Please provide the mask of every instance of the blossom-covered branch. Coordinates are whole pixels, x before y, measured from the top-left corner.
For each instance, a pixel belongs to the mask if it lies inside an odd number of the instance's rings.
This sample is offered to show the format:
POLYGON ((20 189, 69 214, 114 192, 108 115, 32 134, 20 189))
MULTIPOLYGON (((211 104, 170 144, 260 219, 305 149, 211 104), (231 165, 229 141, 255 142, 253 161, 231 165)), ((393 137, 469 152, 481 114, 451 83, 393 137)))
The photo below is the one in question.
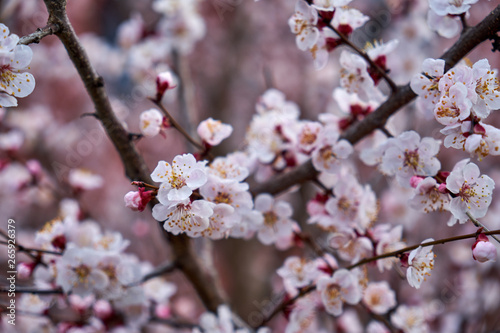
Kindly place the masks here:
MULTIPOLYGON (((403 107, 415 99, 417 95, 412 90, 409 84, 401 87, 373 112, 366 116, 365 119, 352 125, 342 134, 342 138, 347 140, 353 145, 375 130, 384 126, 389 117, 396 113, 403 107)), ((500 25, 500 6, 497 6, 484 20, 477 25, 468 29, 449 50, 444 53, 440 58, 446 61, 446 70, 457 64, 459 60, 481 43, 487 40, 495 37, 500 25)), ((294 185, 315 179, 319 173, 314 167, 311 160, 309 160, 291 171, 275 177, 270 181, 253 186, 251 192, 255 195, 262 193, 267 193, 276 194, 284 191, 294 185)))
MULTIPOLYGON (((114 113, 105 90, 103 80, 92 66, 86 53, 76 35, 66 13, 66 0, 44 0, 49 13, 48 25, 55 24, 61 28, 55 33, 64 45, 86 88, 94 104, 96 111, 96 116, 102 124, 120 156, 124 165, 126 174, 129 179, 151 183, 147 167, 130 138, 129 134, 122 126, 114 113)), ((195 254, 190 241, 185 235, 175 236, 165 232, 165 236, 172 247, 176 261, 179 267, 191 282, 207 309, 214 311, 224 302, 213 276, 202 268, 202 264, 195 254)))

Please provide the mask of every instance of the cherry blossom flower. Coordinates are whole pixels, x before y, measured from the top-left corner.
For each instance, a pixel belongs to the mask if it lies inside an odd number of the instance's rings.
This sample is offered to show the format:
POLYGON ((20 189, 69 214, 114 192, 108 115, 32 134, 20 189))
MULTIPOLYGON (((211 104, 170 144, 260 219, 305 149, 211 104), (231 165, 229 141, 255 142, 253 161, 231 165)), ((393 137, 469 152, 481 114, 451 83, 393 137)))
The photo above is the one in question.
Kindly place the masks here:
MULTIPOLYGON (((404 248, 406 244, 401 240, 402 236, 403 226, 399 225, 392 228, 387 224, 378 224, 372 231, 372 239, 376 242, 375 253, 376 255, 380 255, 398 250, 404 248)), ((377 266, 380 272, 391 269, 393 265, 398 259, 391 257, 377 260, 377 266)))
POLYGON ((277 274, 283 278, 285 285, 295 288, 301 288, 306 286, 310 284, 318 275, 318 271, 314 262, 298 257, 295 256, 286 258, 284 265, 277 270, 277 274))
POLYGON ((210 164, 207 170, 208 175, 218 177, 222 181, 232 182, 235 181, 240 182, 247 178, 249 174, 248 168, 241 164, 236 160, 235 155, 229 155, 225 157, 218 157, 213 160, 210 164))
POLYGON ((35 78, 29 73, 23 71, 29 67, 33 54, 31 48, 25 45, 17 45, 19 38, 16 34, 9 35, 9 30, 5 25, 0 23, 0 107, 8 107, 17 106, 17 101, 15 97, 25 97, 33 92, 35 85, 35 78))
POLYGON ((348 36, 356 29, 364 25, 368 20, 369 22, 369 17, 360 12, 359 10, 351 8, 345 8, 340 7, 335 9, 334 15, 332 21, 331 19, 330 25, 335 28, 341 33, 346 36, 348 36))
POLYGON ((343 139, 339 140, 340 135, 336 130, 331 127, 325 127, 323 130, 319 139, 319 143, 312 153, 312 162, 316 170, 331 173, 335 173, 339 171, 341 166, 341 161, 348 158, 353 151, 353 147, 348 141, 343 139))
MULTIPOLYGON (((407 263, 408 267, 407 272, 407 278, 409 285, 417 289, 419 289, 426 276, 430 276, 430 272, 434 266, 434 254, 432 251, 432 246, 428 246, 424 247, 420 246, 416 250, 411 251, 407 259, 407 263)), ((423 241, 422 244, 434 241, 434 239, 430 238, 423 241)))
POLYGON ((402 330, 406 333, 425 333, 429 332, 429 328, 426 322, 424 310, 418 306, 412 306, 400 305, 395 312, 391 316, 391 321, 394 326, 402 330))
POLYGON ((82 296, 86 296, 105 289, 108 286, 109 280, 105 272, 98 268, 98 264, 102 257, 99 251, 88 248, 71 247, 64 252, 61 259, 57 264, 57 277, 56 281, 57 285, 61 286, 65 293, 71 292, 76 295, 82 296))
POLYGON ((357 277, 352 272, 345 269, 340 269, 335 272, 331 278, 320 278, 317 283, 317 289, 320 293, 323 304, 327 312, 336 316, 342 315, 343 302, 353 305, 357 304, 362 298, 362 292, 357 277))
POLYGON ((500 85, 499 80, 497 77, 497 70, 491 70, 489 63, 487 59, 481 59, 474 64, 472 68, 473 75, 473 79, 475 83, 475 91, 477 95, 477 100, 473 98, 473 110, 476 115, 481 118, 484 118, 488 116, 491 110, 495 110, 500 109, 500 85))
POLYGON ((185 200, 192 194, 194 190, 205 184, 207 180, 206 169, 206 161, 201 162, 197 162, 192 154, 186 154, 182 155, 177 155, 173 160, 172 165, 164 161, 160 161, 152 173, 151 177, 153 181, 162 183, 159 189, 157 198, 162 204, 167 205, 171 202, 176 202, 185 200))
POLYGON ((343 7, 348 5, 352 0, 314 0, 313 3, 313 7, 319 10, 326 11, 332 11, 338 8, 339 7, 343 7))
POLYGON ((221 143, 221 141, 229 137, 233 130, 232 126, 227 124, 223 124, 221 121, 217 121, 211 118, 208 118, 200 123, 197 129, 197 133, 204 142, 211 146, 215 146, 221 143))
POLYGON ((158 204, 153 207, 152 216, 158 221, 166 221, 163 225, 164 229, 176 235, 180 233, 186 233, 190 234, 203 231, 209 226, 209 218, 213 213, 213 204, 205 200, 196 200, 192 202, 188 199, 184 199, 168 205, 158 204))
POLYGON ((456 36, 460 31, 461 27, 460 18, 456 16, 447 15, 443 16, 437 14, 433 11, 429 10, 427 18, 427 23, 431 30, 435 31, 441 36, 447 38, 452 38, 456 36))
POLYGON ((411 207, 415 209, 423 211, 426 213, 433 211, 439 211, 448 210, 451 199, 449 194, 441 188, 440 183, 438 186, 436 179, 432 177, 427 177, 423 179, 415 186, 415 190, 413 195, 409 202, 411 207))
POLYGON ((421 139, 419 134, 413 131, 408 131, 403 133, 396 138, 389 141, 380 165, 380 168, 383 173, 390 175, 396 175, 397 179, 402 186, 409 186, 409 182, 412 176, 416 175, 421 176, 434 176, 440 168, 440 162, 435 156, 438 152, 441 141, 428 137, 421 139))
POLYGON ((328 239, 328 243, 330 247, 336 249, 339 256, 342 260, 348 261, 352 263, 356 263, 361 259, 369 257, 373 254, 373 244, 369 238, 365 237, 358 237, 353 230, 345 229, 340 232, 336 232, 329 235, 328 239))
POLYGON ((476 237, 476 242, 472 246, 472 254, 474 259, 482 263, 489 261, 496 261, 497 255, 497 251, 495 246, 489 240, 485 234, 481 233, 476 237))
POLYGON ((444 75, 445 61, 441 59, 426 58, 421 66, 422 73, 414 76, 410 83, 412 90, 419 96, 419 100, 425 109, 434 110, 435 106, 438 102, 440 98, 439 82, 442 76, 444 75))
POLYGON ((296 35, 296 43, 299 49, 304 51, 312 48, 316 43, 319 37, 319 31, 316 25, 318 21, 318 14, 315 8, 309 6, 304 0, 298 0, 295 7, 295 14, 289 19, 288 23, 291 30, 296 35))
POLYGON ((495 127, 479 122, 473 125, 471 121, 464 121, 464 122, 442 128, 441 133, 445 135, 444 146, 467 151, 473 156, 475 156, 480 160, 489 155, 500 155, 500 130, 495 127))
POLYGON ((391 289, 387 281, 382 281, 380 282, 370 282, 367 287, 364 291, 363 298, 363 303, 374 313, 381 315, 386 313, 392 308, 396 306, 396 296, 395 292, 391 289))
POLYGON ((485 216, 492 199, 492 193, 496 183, 487 175, 480 175, 480 171, 477 165, 473 163, 469 163, 465 164, 462 162, 455 167, 446 180, 448 190, 456 196, 452 198, 450 205, 450 211, 453 215, 447 225, 453 226, 457 221, 462 224, 469 219, 466 213, 469 212, 474 218, 480 218, 485 216))
POLYGON ((156 109, 148 109, 150 110, 143 111, 140 116, 140 130, 143 135, 148 137, 152 137, 158 135, 161 131, 164 118, 161 112, 156 109))
POLYGON ((430 0, 429 3, 430 8, 437 14, 442 16, 449 15, 458 15, 467 12, 472 4, 476 3, 479 0, 430 0))
POLYGON ((268 245, 275 243, 278 248, 282 249, 288 247, 293 236, 293 229, 296 224, 291 218, 293 210, 290 204, 284 201, 276 200, 269 194, 259 194, 255 199, 255 209, 264 215, 264 223, 258 231, 257 237, 263 244, 268 245))
POLYGON ((380 102, 384 100, 384 96, 376 86, 368 71, 368 66, 365 60, 361 56, 347 51, 342 51, 340 58, 340 63, 342 67, 341 72, 341 80, 340 78, 341 87, 350 93, 356 93, 364 101, 371 101, 380 102))
POLYGON ((434 109, 434 114, 437 121, 444 125, 452 125, 469 117, 472 103, 467 97, 468 93, 467 87, 461 82, 457 82, 444 94, 442 96, 439 102, 434 109))
POLYGON ((69 171, 68 180, 71 186, 77 190, 91 190, 99 188, 104 184, 104 180, 101 176, 94 173, 89 170, 80 168, 78 169, 72 169, 69 171))

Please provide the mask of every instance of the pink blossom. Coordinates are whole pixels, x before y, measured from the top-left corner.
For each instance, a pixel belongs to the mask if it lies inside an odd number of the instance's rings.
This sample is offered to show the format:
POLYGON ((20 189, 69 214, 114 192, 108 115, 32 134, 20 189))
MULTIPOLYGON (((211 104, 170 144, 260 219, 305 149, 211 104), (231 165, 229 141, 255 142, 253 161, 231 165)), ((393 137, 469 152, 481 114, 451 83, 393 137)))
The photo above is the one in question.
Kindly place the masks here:
POLYGON ((223 124, 221 121, 217 121, 211 118, 208 118, 200 123, 197 129, 197 133, 204 142, 211 146, 215 146, 221 143, 221 141, 229 137, 233 130, 232 126, 227 124, 223 124))

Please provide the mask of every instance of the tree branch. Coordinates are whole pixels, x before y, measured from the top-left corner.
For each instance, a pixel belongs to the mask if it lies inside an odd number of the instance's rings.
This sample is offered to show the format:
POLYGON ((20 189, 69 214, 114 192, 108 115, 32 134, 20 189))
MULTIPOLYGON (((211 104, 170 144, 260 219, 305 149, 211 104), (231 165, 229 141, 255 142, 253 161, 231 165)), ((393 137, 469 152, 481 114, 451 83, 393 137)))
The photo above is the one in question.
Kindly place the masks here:
POLYGON ((49 24, 43 28, 38 28, 35 32, 20 38, 18 44, 25 45, 36 43, 36 44, 40 42, 42 38, 54 34, 59 31, 60 27, 56 24, 49 24))
MULTIPOLYGON (((102 124, 120 156, 127 176, 130 180, 151 183, 150 173, 142 157, 137 151, 127 132, 121 125, 112 109, 104 87, 103 79, 97 73, 90 63, 89 59, 70 23, 66 13, 66 0, 44 0, 49 13, 48 25, 55 24, 61 28, 55 33, 65 47, 71 60, 78 72, 95 107, 96 116, 102 124)), ((162 229, 163 234, 172 247, 173 255, 178 266, 190 281, 206 308, 211 311, 216 311, 218 306, 224 302, 214 277, 204 270, 202 262, 197 258, 189 238, 184 235, 175 236, 162 229)), ((152 205, 156 202, 152 201, 152 205)))
MULTIPOLYGON (((401 108, 415 99, 416 95, 411 89, 409 83, 406 86, 400 87, 375 111, 368 115, 360 122, 354 124, 347 129, 343 134, 341 139, 346 139, 353 145, 375 130, 383 127, 389 117, 398 112, 401 108)), ((440 57, 446 62, 445 71, 456 65, 463 57, 481 43, 496 36, 496 32, 500 30, 500 4, 481 22, 476 26, 468 28, 461 36, 453 46, 440 57)), ((277 176, 267 182, 252 187, 251 191, 254 196, 260 193, 276 194, 284 191, 292 186, 315 179, 319 173, 314 168, 310 159, 307 162, 286 173, 277 176)))

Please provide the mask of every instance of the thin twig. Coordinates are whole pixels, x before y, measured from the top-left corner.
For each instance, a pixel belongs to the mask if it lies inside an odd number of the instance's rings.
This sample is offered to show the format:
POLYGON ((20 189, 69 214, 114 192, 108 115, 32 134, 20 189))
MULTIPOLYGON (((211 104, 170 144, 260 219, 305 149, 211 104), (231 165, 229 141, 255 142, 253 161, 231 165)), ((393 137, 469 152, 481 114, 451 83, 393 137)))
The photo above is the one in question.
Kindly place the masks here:
POLYGON ((192 144, 198 149, 200 150, 204 150, 204 149, 203 145, 196 141, 170 114, 166 109, 161 103, 161 101, 159 102, 152 98, 149 99, 163 112, 163 113, 168 119, 170 124, 177 130, 192 144))
MULTIPOLYGON (((19 251, 26 252, 35 252, 47 254, 58 255, 62 255, 62 253, 61 252, 46 250, 40 249, 30 248, 20 245, 15 245, 17 246, 19 251)), ((0 241, 0 244, 8 245, 9 243, 6 241, 0 241)))
MULTIPOLYGON (((64 293, 62 289, 61 288, 53 289, 43 289, 25 288, 21 288, 16 286, 14 292, 17 293, 22 293, 41 294, 41 295, 48 294, 62 294, 64 293)), ((0 293, 8 293, 13 291, 8 288, 9 287, 1 287, 0 289, 0 293)))
POLYGON ((383 69, 370 58, 366 52, 359 48, 355 45, 344 35, 338 30, 334 27, 330 25, 327 26, 336 33, 340 37, 342 41, 350 47, 357 53, 367 61, 369 65, 377 71, 384 79, 390 87, 392 93, 395 93, 398 89, 397 85, 394 82, 387 74, 385 70, 383 69))
MULTIPOLYGON (((386 253, 376 256, 364 259, 352 265, 345 267, 346 269, 350 270, 354 268, 377 260, 386 258, 391 257, 396 257, 406 252, 411 251, 419 247, 424 247, 442 244, 459 240, 474 238, 477 236, 477 233, 473 233, 471 234, 461 235, 437 240, 420 244, 413 245, 399 250, 386 253)), ((500 234, 500 230, 489 231, 485 232, 486 235, 500 234)))
POLYGON ((55 24, 49 24, 43 28, 38 28, 35 32, 28 35, 24 36, 19 39, 18 44, 22 45, 26 45, 34 43, 38 43, 42 40, 41 39, 47 36, 52 35, 59 31, 60 29, 59 25, 55 24))
POLYGON ((173 262, 173 263, 169 261, 161 265, 156 268, 151 272, 147 274, 138 281, 132 283, 126 286, 128 287, 132 287, 137 286, 149 280, 164 274, 169 273, 173 271, 178 268, 175 262, 173 262))
MULTIPOLYGON (((469 218, 474 225, 479 228, 483 228, 486 232, 490 231, 488 228, 475 218, 473 217, 469 211, 466 212, 466 213, 469 218)), ((494 235, 489 235, 494 239, 499 243, 500 243, 500 240, 494 235)))
MULTIPOLYGON (((392 257, 396 257, 406 252, 411 251, 419 247, 424 247, 442 244, 465 239, 475 238, 477 234, 475 232, 470 234, 462 235, 419 244, 403 248, 403 249, 364 259, 352 265, 343 268, 350 270, 362 265, 381 259, 392 257)), ((257 327, 263 325, 272 319, 277 314, 292 304, 298 299, 311 292, 316 290, 316 285, 313 284, 301 289, 295 297, 288 299, 284 296, 281 301, 262 322, 257 325, 257 327)), ((486 235, 500 234, 500 230, 495 230, 493 231, 485 232, 486 235)))

